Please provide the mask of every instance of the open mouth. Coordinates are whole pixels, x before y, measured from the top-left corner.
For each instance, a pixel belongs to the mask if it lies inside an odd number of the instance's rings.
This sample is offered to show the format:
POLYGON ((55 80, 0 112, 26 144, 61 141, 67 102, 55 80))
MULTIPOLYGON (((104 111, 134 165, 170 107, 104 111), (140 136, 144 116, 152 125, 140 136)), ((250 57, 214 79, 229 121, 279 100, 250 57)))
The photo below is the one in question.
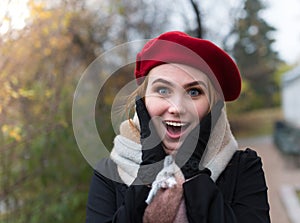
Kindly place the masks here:
POLYGON ((168 135, 172 138, 177 138, 181 136, 188 127, 189 125, 189 123, 176 122, 172 121, 165 121, 164 124, 166 128, 168 135))

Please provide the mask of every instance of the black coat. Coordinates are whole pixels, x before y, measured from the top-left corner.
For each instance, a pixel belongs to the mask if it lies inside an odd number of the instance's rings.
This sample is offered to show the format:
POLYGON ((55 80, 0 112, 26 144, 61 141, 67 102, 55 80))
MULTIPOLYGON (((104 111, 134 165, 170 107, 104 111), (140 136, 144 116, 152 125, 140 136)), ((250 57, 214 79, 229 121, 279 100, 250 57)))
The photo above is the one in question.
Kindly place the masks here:
MULTIPOLYGON (((216 182, 213 182, 207 174, 201 174, 191 180, 184 183, 183 188, 188 220, 193 223, 226 223, 266 223, 270 222, 269 211, 269 207, 267 195, 267 188, 261 160, 253 150, 247 149, 243 151, 236 152, 231 160, 216 182)), ((87 209, 86 223, 93 223, 116 222, 129 223, 142 222, 142 218, 146 205, 145 201, 150 189, 146 186, 132 186, 128 187, 124 184, 113 181, 103 176, 95 169, 90 188, 87 209)), ((116 177, 117 172, 116 165, 108 159, 101 163, 101 168, 110 168, 112 176, 116 177)))

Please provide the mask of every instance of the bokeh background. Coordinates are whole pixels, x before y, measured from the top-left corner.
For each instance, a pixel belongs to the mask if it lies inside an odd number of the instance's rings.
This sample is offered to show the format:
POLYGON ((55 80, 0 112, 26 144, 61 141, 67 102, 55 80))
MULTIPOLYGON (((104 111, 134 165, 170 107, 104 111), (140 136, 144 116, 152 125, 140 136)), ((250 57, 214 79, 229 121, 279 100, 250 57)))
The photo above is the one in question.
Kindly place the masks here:
MULTIPOLYGON (((281 202, 276 196, 280 196, 279 189, 281 176, 270 170, 282 171, 282 175, 291 169, 283 169, 292 166, 294 172, 298 174, 297 153, 283 152, 275 137, 285 140, 286 135, 280 132, 285 123, 285 116, 282 106, 282 81, 285 74, 299 66, 299 45, 291 45, 291 40, 282 41, 284 26, 289 27, 300 19, 300 12, 290 19, 294 22, 276 23, 276 18, 284 20, 285 15, 270 10, 279 0, 222 0, 215 1, 201 0, 139 0, 135 1, 125 0, 1 0, 0 5, 0 222, 65 223, 85 222, 85 208, 90 181, 93 171, 78 149, 72 127, 72 103, 75 90, 82 73, 98 57, 113 47, 130 41, 151 38, 163 32, 171 30, 182 30, 194 36, 212 40, 227 51, 238 62, 243 78, 243 87, 241 96, 236 102, 227 104, 230 122, 234 133, 242 145, 256 147, 266 165, 267 182, 270 182, 271 212, 272 221, 276 223, 292 221, 281 202), (287 217, 278 218, 276 208, 280 208, 287 217), (272 175, 277 176, 276 180, 272 180, 272 175), (276 154, 275 158, 269 154, 276 154)), ((112 77, 99 96, 96 108, 96 121, 100 135, 107 147, 111 147, 114 134, 110 121, 111 106, 120 88, 133 78, 133 65, 128 65, 121 69, 112 77)), ((295 32, 290 34, 299 42, 300 34, 295 32)), ((298 175, 293 175, 293 185, 300 184, 297 180, 298 175)), ((290 9, 296 7, 286 2, 290 9)), ((297 31, 296 25, 291 30, 297 31)))

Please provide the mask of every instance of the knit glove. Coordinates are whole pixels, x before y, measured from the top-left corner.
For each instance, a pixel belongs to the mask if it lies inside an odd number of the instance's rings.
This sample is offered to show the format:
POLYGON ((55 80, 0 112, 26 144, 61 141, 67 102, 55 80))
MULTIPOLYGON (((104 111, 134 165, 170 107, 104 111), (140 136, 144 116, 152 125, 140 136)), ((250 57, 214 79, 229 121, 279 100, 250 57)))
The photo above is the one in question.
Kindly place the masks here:
POLYGON ((157 133, 153 124, 151 121, 151 118, 148 112, 144 102, 142 98, 138 97, 136 99, 136 110, 140 125, 140 139, 142 147, 142 162, 140 168, 138 172, 138 177, 142 184, 151 184, 154 180, 158 172, 162 169, 163 165, 163 161, 166 154, 162 146, 161 139, 157 133))
POLYGON ((175 160, 176 164, 180 167, 185 179, 191 178, 201 173, 205 173, 211 175, 210 170, 199 167, 200 161, 205 150, 212 130, 214 127, 221 113, 221 111, 225 103, 221 100, 214 105, 212 109, 200 122, 189 134, 177 152, 175 160))

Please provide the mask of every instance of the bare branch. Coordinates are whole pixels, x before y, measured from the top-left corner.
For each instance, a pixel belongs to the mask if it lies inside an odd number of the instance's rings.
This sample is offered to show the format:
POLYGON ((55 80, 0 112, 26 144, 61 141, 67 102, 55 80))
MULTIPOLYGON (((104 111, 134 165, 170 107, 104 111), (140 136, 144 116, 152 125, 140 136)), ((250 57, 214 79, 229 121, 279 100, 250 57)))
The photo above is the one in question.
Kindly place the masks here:
POLYGON ((191 3, 194 10, 196 16, 196 20, 198 25, 197 26, 197 37, 202 38, 203 34, 201 19, 201 15, 199 7, 194 0, 190 0, 191 3))

